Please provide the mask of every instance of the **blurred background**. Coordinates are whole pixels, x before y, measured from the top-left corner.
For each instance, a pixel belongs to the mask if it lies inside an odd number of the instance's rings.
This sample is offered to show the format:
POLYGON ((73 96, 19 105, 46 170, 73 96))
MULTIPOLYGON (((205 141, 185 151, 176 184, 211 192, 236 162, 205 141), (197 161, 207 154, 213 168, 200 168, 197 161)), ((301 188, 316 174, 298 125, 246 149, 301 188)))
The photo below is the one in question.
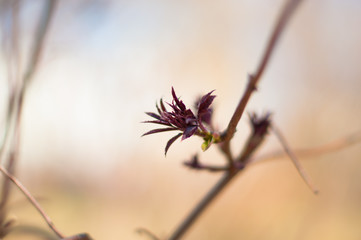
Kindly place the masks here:
MULTIPOLYGON (((162 133, 140 138, 143 133, 156 126, 140 123, 149 119, 143 112, 155 110, 155 103, 161 98, 170 102, 172 85, 184 102, 190 106, 199 95, 215 89, 215 122, 220 131, 226 127, 246 85, 247 75, 256 69, 272 27, 284 1, 248 1, 188 1, 138 0, 128 1, 96 0, 58 1, 48 32, 39 66, 25 96, 21 137, 20 158, 17 164, 17 176, 39 200, 58 228, 67 235, 88 231, 94 239, 148 239, 135 233, 135 228, 144 227, 161 237, 168 236, 202 197, 222 175, 193 171, 186 168, 181 164, 195 153, 201 153, 201 138, 175 142, 165 158, 164 146, 173 133, 162 133)), ((361 67, 361 2, 354 0, 304 1, 288 26, 259 85, 259 89, 251 98, 247 111, 261 113, 272 111, 274 123, 282 130, 293 148, 312 148, 361 130, 361 67)), ((358 239, 361 234, 361 144, 356 144, 339 151, 316 157, 303 158, 301 162, 321 192, 318 196, 313 195, 288 159, 269 161, 250 166, 224 191, 186 235, 185 239, 248 239, 358 239)), ((27 59, 34 36, 34 30, 46 0, 32 1, 20 1, 20 54, 23 62, 27 59)), ((36 211, 15 188, 8 213, 15 218, 18 226, 38 226, 47 230, 46 225, 36 211)), ((0 105, 2 130, 6 119, 7 90, 6 55, 2 54, 0 60, 0 105)), ((245 115, 241 121, 232 148, 238 153, 249 132, 248 119, 245 115)), ((223 164, 223 157, 215 147, 200 155, 201 161, 223 164)), ((282 149, 277 140, 271 133, 259 154, 282 149)), ((35 236, 26 236, 14 231, 7 239, 42 239, 35 236)), ((0 9, 4 20, 6 16, 5 0, 1 0, 0 9)), ((6 25, 3 21, 1 39, 6 39, 6 25)))

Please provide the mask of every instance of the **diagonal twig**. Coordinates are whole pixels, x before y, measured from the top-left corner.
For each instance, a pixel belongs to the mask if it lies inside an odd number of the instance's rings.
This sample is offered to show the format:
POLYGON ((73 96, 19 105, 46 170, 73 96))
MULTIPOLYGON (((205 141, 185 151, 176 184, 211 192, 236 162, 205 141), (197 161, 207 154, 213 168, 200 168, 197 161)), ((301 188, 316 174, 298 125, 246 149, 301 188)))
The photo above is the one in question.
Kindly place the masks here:
POLYGON ((60 233, 58 229, 55 227, 52 221, 49 216, 48 216, 40 205, 36 200, 31 194, 19 180, 5 169, 4 167, 0 165, 0 170, 9 180, 13 182, 26 197, 30 202, 37 210, 41 215, 44 219, 48 225, 58 237, 63 238, 64 238, 64 235, 60 233))
POLYGON ((271 126, 271 128, 272 130, 276 136, 279 140, 284 150, 290 158, 295 166, 297 170, 305 182, 316 195, 318 192, 318 190, 317 190, 312 182, 311 178, 308 175, 305 170, 302 166, 294 153, 289 146, 285 138, 281 132, 278 128, 277 129, 273 123, 271 126))
POLYGON ((44 10, 36 30, 35 37, 32 48, 32 51, 26 71, 24 75, 24 85, 29 84, 27 83, 31 81, 33 75, 36 71, 43 48, 44 43, 46 34, 47 34, 49 27, 57 2, 57 0, 46 0, 45 3, 44 10))
POLYGON ((186 218, 178 227, 172 234, 168 239, 169 240, 176 240, 180 239, 193 224, 195 221, 201 214, 209 205, 225 188, 238 172, 239 171, 235 172, 226 172, 218 182, 197 205, 190 213, 186 218))
POLYGON ((160 240, 160 238, 159 238, 153 233, 147 229, 143 228, 137 228, 136 231, 139 234, 144 234, 150 238, 152 240, 160 240))

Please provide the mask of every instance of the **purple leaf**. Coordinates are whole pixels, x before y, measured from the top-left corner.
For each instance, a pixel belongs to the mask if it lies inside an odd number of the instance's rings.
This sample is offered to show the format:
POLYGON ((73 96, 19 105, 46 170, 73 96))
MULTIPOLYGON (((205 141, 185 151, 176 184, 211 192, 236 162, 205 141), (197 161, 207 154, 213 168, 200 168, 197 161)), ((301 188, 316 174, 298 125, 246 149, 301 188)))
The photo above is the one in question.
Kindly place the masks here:
POLYGON ((163 112, 167 110, 166 109, 165 107, 162 99, 160 99, 160 102, 161 108, 163 112))
POLYGON ((159 107, 157 103, 156 106, 156 108, 160 116, 162 115, 162 112, 159 107))
POLYGON ((166 108, 164 103, 162 99, 156 105, 157 113, 150 112, 146 112, 147 115, 153 118, 153 119, 149 121, 145 121, 145 123, 151 123, 164 125, 169 127, 154 129, 142 135, 144 136, 147 135, 161 132, 178 130, 182 132, 180 133, 169 140, 164 151, 167 152, 172 143, 177 139, 182 136, 182 140, 183 140, 192 136, 197 132, 199 128, 203 131, 208 131, 203 125, 204 122, 210 125, 210 121, 212 113, 212 109, 210 107, 215 97, 212 91, 203 96, 198 102, 197 107, 197 115, 194 114, 177 96, 173 87, 172 86, 171 93, 173 98, 171 103, 167 103, 170 107, 169 112, 166 108))
POLYGON ((184 130, 182 140, 183 140, 190 137, 197 131, 198 127, 199 126, 189 126, 184 130))
POLYGON ((162 120, 153 120, 151 121, 144 121, 141 123, 151 123, 164 125, 169 126, 170 126, 172 125, 167 122, 162 120))
POLYGON ((166 128, 154 129, 143 134, 142 136, 143 136, 156 133, 168 131, 178 130, 178 129, 171 127, 170 128, 166 128))
POLYGON ((197 105, 198 109, 197 115, 198 119, 200 122, 204 122, 208 124, 210 124, 213 111, 210 107, 213 101, 216 96, 214 95, 210 95, 215 91, 213 90, 202 97, 199 101, 197 105))
POLYGON ((172 88, 172 93, 173 99, 176 103, 176 104, 180 109, 181 110, 183 111, 187 109, 186 108, 182 101, 180 101, 176 95, 173 86, 172 88))
POLYGON ((167 143, 166 147, 165 148, 165 155, 166 155, 168 150, 173 143, 183 134, 181 133, 178 134, 170 139, 167 143))
POLYGON ((212 109, 208 109, 206 112, 199 114, 198 115, 199 120, 202 122, 204 122, 208 124, 209 125, 211 124, 212 114, 213 113, 212 109))
POLYGON ((157 114, 150 112, 145 112, 146 114, 150 116, 159 120, 163 120, 160 118, 162 117, 157 114))
POLYGON ((198 107, 199 105, 198 110, 201 111, 207 110, 212 103, 215 97, 216 97, 215 95, 211 95, 214 91, 214 90, 210 92, 203 96, 200 100, 198 105, 198 107))

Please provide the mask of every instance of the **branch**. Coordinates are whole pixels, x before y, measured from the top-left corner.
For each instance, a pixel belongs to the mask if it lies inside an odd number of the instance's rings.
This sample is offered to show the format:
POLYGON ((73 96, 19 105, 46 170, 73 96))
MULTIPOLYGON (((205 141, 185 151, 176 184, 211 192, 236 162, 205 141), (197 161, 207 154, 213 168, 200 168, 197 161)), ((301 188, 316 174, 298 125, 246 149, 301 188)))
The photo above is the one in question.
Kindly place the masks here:
POLYGON ((245 108, 249 100, 252 93, 257 89, 257 85, 269 62, 270 58, 281 35, 290 19, 291 16, 295 11, 298 6, 302 0, 289 0, 286 4, 281 13, 274 28, 271 36, 267 44, 266 49, 260 62, 259 66, 254 74, 249 75, 248 84, 244 93, 231 119, 223 137, 224 141, 223 151, 228 155, 230 155, 230 141, 234 134, 236 130, 237 125, 241 118, 245 108))
POLYGON ((201 214, 228 184, 243 168, 236 168, 235 163, 247 163, 254 151, 262 141, 267 131, 260 135, 251 135, 248 146, 238 159, 236 162, 233 157, 230 148, 230 142, 235 132, 236 128, 252 93, 256 88, 256 86, 264 71, 267 65, 275 47, 282 33, 292 14, 295 10, 301 0, 289 0, 283 9, 279 17, 265 51, 263 57, 255 74, 249 76, 249 81, 246 90, 241 99, 231 119, 227 128, 222 137, 223 143, 221 143, 221 149, 225 154, 229 164, 229 169, 219 181, 192 211, 170 237, 169 240, 176 240, 181 238, 201 214))
POLYGON ((7 178, 13 182, 26 197, 30 202, 38 211, 44 219, 48 225, 58 237, 63 238, 64 238, 63 234, 60 233, 54 225, 52 221, 48 215, 45 212, 40 205, 27 189, 25 187, 16 177, 9 173, 6 169, 1 166, 0 165, 0 170, 7 178))
POLYGON ((210 191, 198 204, 181 224, 169 238, 168 240, 177 240, 181 238, 196 220, 206 208, 219 194, 222 191, 238 172, 238 171, 234 172, 229 172, 225 173, 221 179, 219 181, 210 191))

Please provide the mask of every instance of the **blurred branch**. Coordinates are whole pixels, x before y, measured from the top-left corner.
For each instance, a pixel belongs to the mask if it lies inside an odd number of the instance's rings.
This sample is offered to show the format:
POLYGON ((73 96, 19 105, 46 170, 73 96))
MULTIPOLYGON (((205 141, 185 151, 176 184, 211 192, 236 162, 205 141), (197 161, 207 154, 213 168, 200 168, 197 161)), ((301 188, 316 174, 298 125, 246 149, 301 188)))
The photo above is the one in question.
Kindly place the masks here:
MULTIPOLYGON (((11 49, 10 60, 9 64, 12 69, 16 69, 14 74, 9 69, 9 97, 3 142, 0 149, 0 163, 3 157, 7 160, 4 164, 7 167, 0 167, 12 176, 15 171, 15 164, 18 158, 20 143, 21 120, 24 98, 27 85, 34 75, 43 47, 44 40, 55 6, 56 0, 49 0, 45 2, 42 16, 40 19, 36 30, 34 42, 32 47, 29 61, 23 78, 20 77, 21 68, 20 64, 19 47, 19 18, 18 14, 20 6, 20 1, 16 1, 8 6, 12 14, 11 36, 13 41, 10 42, 11 49), (14 53, 16 60, 15 62, 11 61, 12 57, 14 53), (6 151, 9 144, 9 148, 8 152, 6 151), (11 77, 15 75, 15 78, 11 77)), ((9 199, 10 193, 10 183, 8 178, 6 178, 3 183, 0 206, 0 219, 2 223, 5 216, 5 207, 9 199)))
POLYGON ((222 172, 229 171, 231 167, 227 166, 215 166, 207 164, 203 164, 199 161, 198 156, 199 155, 195 155, 191 160, 187 161, 186 160, 183 164, 187 167, 194 170, 205 170, 211 172, 222 172))
MULTIPOLYGON (((345 148, 361 142, 361 131, 348 135, 317 147, 301 149, 296 149, 292 152, 299 157, 313 157, 333 152, 344 149, 345 148)), ((286 156, 287 154, 283 151, 274 151, 255 158, 249 163, 257 163, 269 160, 278 159, 286 156)))
MULTIPOLYGON (((24 76, 22 80, 22 83, 17 86, 18 94, 14 101, 12 108, 14 109, 17 107, 13 137, 13 143, 11 149, 11 154, 15 156, 13 159, 15 161, 17 158, 20 143, 20 129, 22 112, 25 93, 26 89, 34 74, 40 58, 41 52, 43 48, 44 41, 50 22, 52 16, 56 5, 57 0, 46 0, 44 8, 43 13, 36 30, 35 37, 29 62, 24 76)), ((9 165, 14 163, 9 162, 9 165)))
POLYGON ((7 171, 4 167, 0 166, 0 170, 9 180, 13 182, 26 197, 29 201, 37 210, 41 215, 48 225, 58 237, 63 238, 64 238, 63 234, 60 233, 55 226, 50 218, 45 212, 40 205, 27 189, 25 187, 18 179, 7 171))
MULTIPOLYGON (((21 72, 19 48, 20 32, 19 14, 20 2, 17 0, 13 1, 8 1, 3 3, 4 7, 4 12, 2 12, 5 24, 2 27, 4 35, 3 39, 4 43, 3 47, 6 54, 8 74, 8 81, 9 97, 7 106, 3 136, 0 148, 0 165, 5 157, 7 160, 7 167, 11 173, 14 171, 14 165, 13 163, 16 156, 11 152, 6 156, 8 148, 12 148, 15 142, 17 146, 17 136, 10 130, 15 129, 16 95, 16 91, 18 84, 20 81, 20 72, 21 72), (7 22, 10 26, 5 26, 7 22), (7 32, 9 37, 5 37, 7 32)), ((2 184, 0 206, 0 226, 1 238, 5 236, 9 231, 6 221, 7 214, 6 213, 6 206, 7 206, 10 194, 10 182, 6 177, 2 184)))
POLYGON ((286 153, 290 158, 295 166, 297 170, 303 179, 313 192, 317 195, 318 191, 315 187, 310 178, 302 166, 294 153, 291 149, 285 138, 279 129, 273 124, 272 123, 271 128, 276 136, 278 138, 286 153))
POLYGON ((28 84, 31 80, 35 71, 37 68, 42 51, 46 34, 49 28, 49 25, 53 16, 57 2, 57 0, 47 0, 45 3, 44 10, 36 30, 34 42, 32 48, 32 52, 30 56, 30 58, 24 77, 24 84, 28 84))
MULTIPOLYGON (((27 69, 22 81, 18 78, 13 79, 10 75, 9 78, 9 83, 10 95, 8 103, 4 135, 3 136, 3 141, 0 148, 0 163, 4 156, 6 147, 12 137, 12 141, 10 147, 9 161, 7 161, 7 168, 11 173, 15 160, 17 159, 20 137, 20 125, 26 85, 31 79, 36 69, 41 52, 43 48, 44 39, 52 16, 55 8, 56 0, 48 0, 45 4, 42 18, 40 20, 36 31, 35 38, 27 69), (12 126, 12 134, 9 134, 12 126)), ((11 55, 15 55, 17 60, 15 62, 17 66, 14 66, 17 68, 16 72, 20 72, 19 48, 18 39, 19 41, 19 27, 18 21, 19 1, 17 4, 13 4, 11 9, 12 13, 12 40, 11 55)), ((11 60, 8 65, 13 65, 11 60)), ((5 197, 7 194, 3 194, 5 197)))

